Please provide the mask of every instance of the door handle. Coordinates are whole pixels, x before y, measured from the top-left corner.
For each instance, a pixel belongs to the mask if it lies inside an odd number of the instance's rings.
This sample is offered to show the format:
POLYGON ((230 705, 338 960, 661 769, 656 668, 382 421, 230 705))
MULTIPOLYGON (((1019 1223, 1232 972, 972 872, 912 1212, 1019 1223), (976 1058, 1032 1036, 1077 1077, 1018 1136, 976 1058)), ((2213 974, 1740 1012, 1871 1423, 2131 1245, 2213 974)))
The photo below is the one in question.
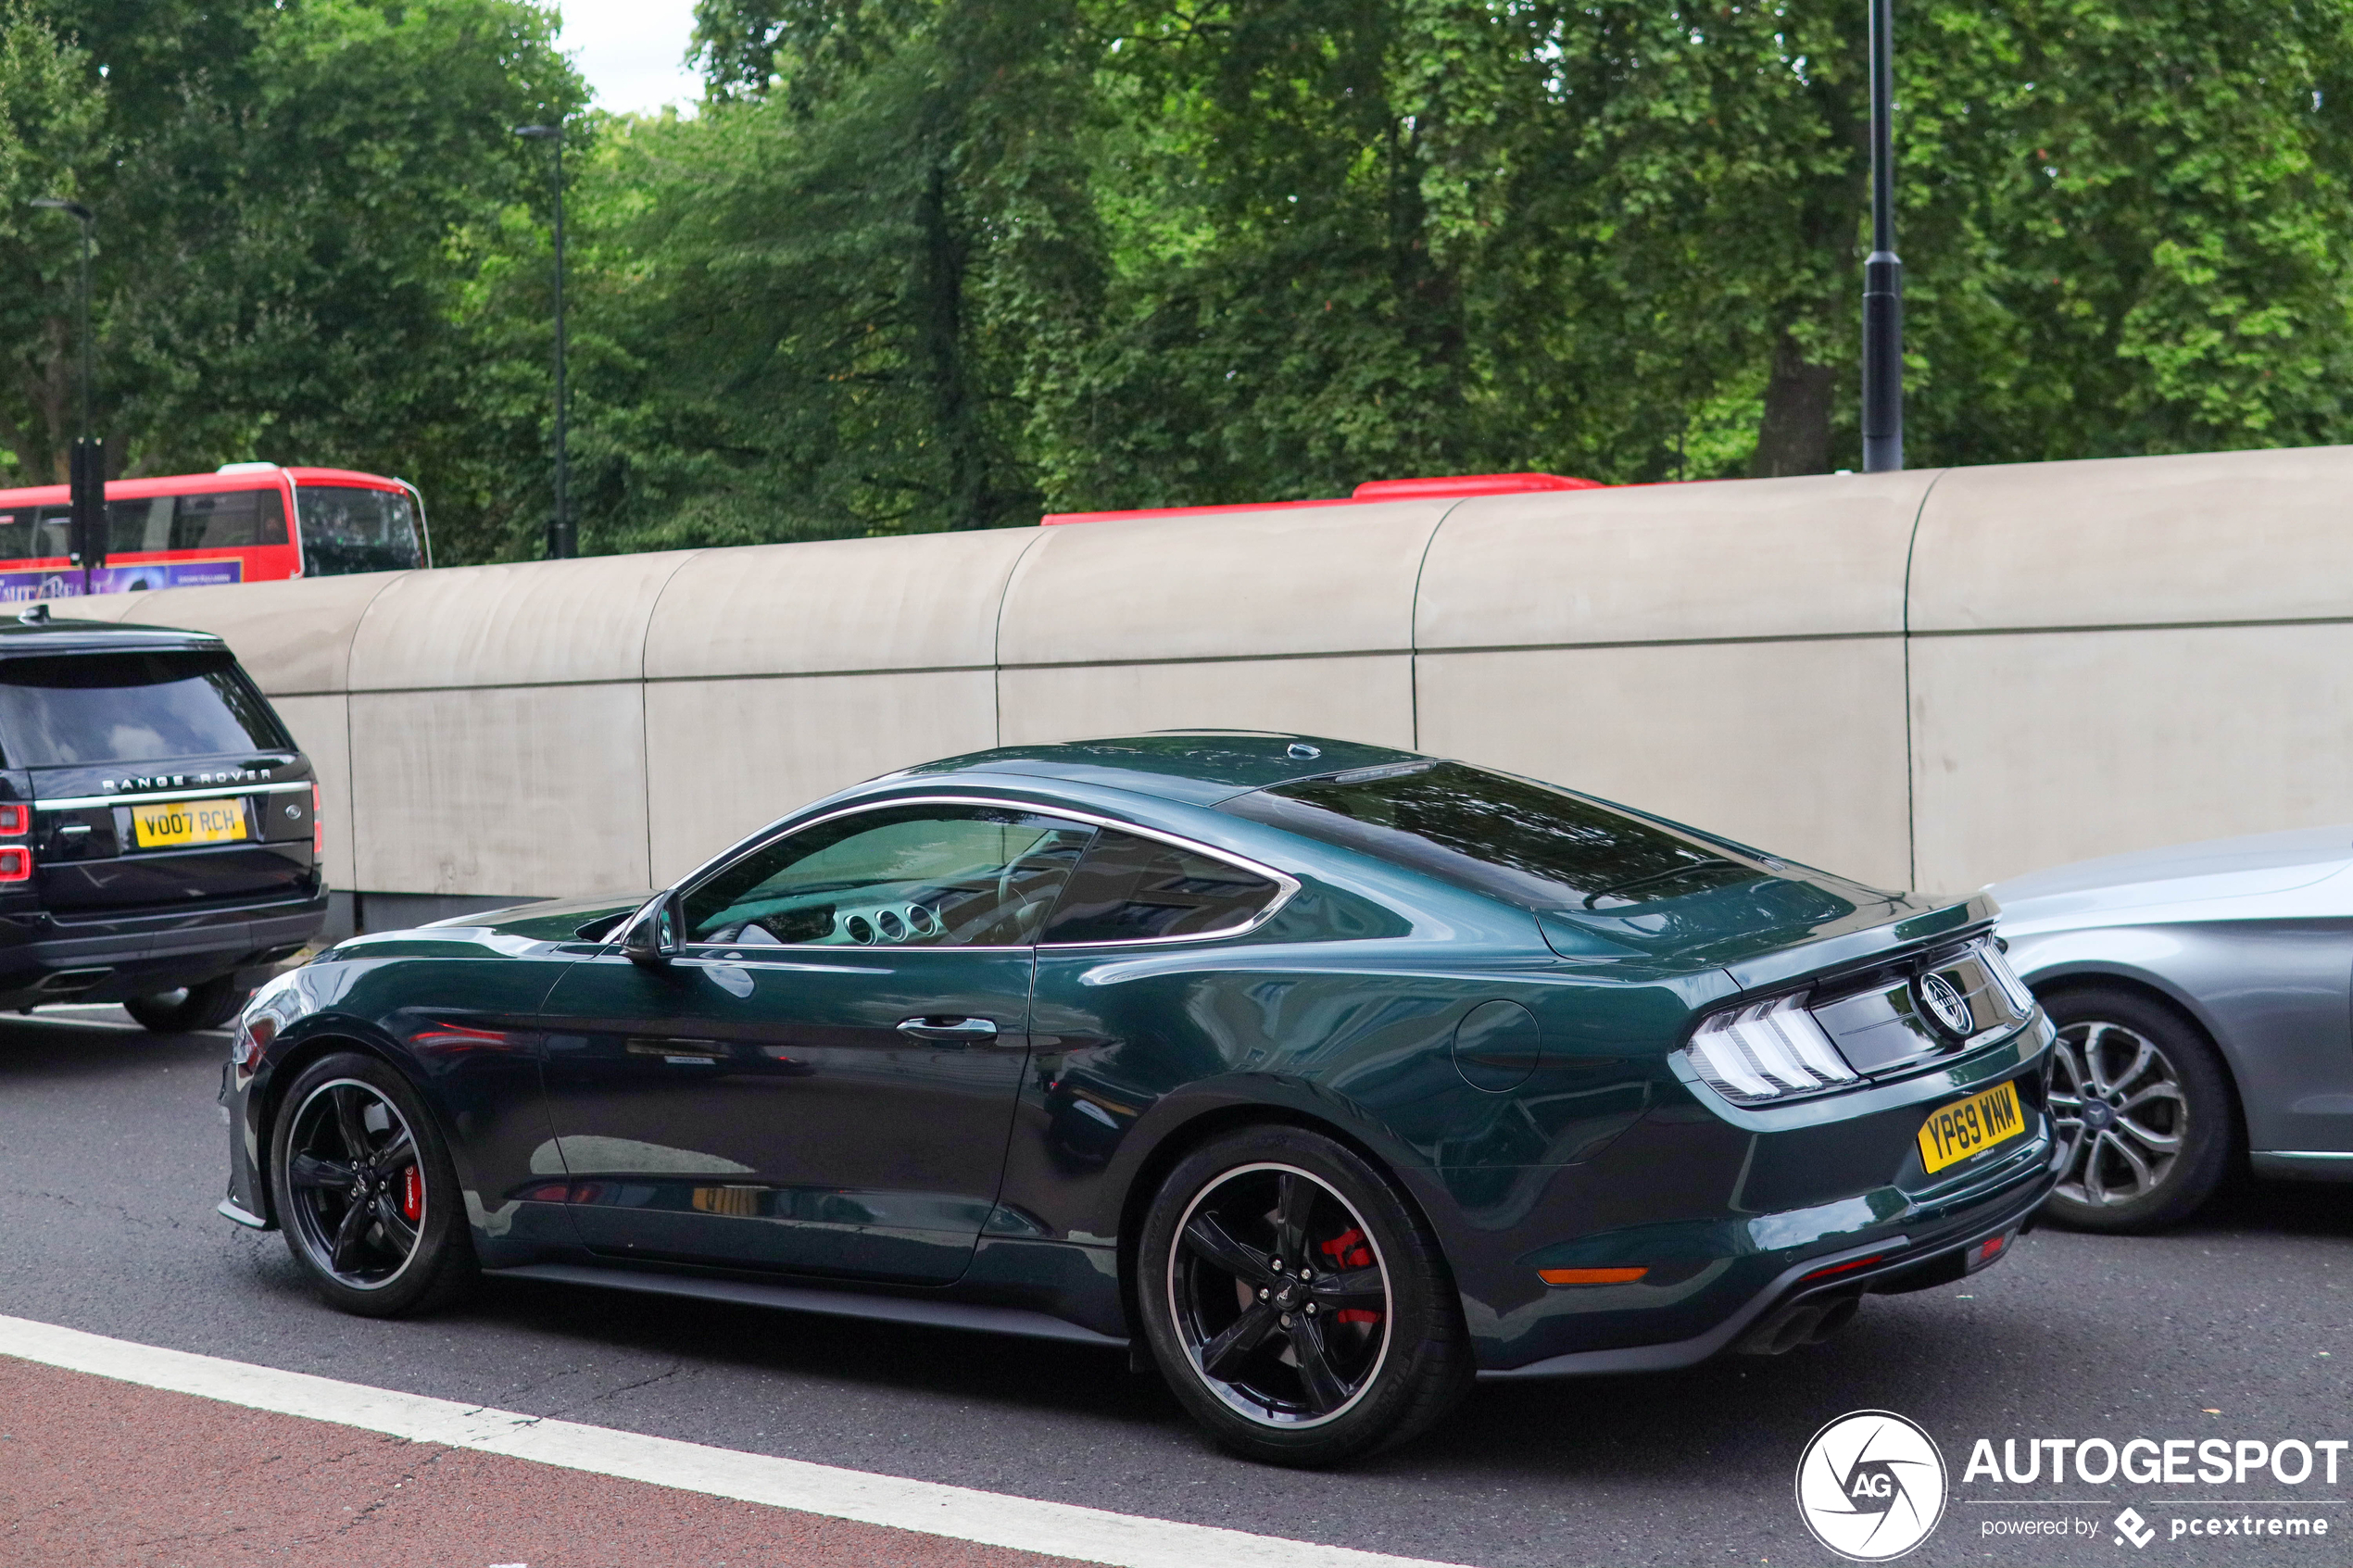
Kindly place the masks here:
POLYGON ((902 1021, 896 1026, 900 1032, 920 1039, 947 1043, 977 1044, 993 1041, 999 1033, 997 1025, 988 1019, 927 1016, 916 1016, 902 1021))

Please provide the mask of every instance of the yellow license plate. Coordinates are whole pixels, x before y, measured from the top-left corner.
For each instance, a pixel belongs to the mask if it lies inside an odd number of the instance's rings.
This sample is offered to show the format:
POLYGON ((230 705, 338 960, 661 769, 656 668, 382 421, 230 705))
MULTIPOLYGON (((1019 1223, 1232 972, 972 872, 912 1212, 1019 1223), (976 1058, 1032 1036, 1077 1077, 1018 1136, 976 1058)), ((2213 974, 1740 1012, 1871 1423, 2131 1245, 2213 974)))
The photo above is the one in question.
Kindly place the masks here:
POLYGON ((2027 1130, 2013 1083, 2007 1082, 1969 1098, 1942 1108, 1931 1115, 1917 1135, 1926 1172, 1932 1173, 2020 1135, 2027 1130))
POLYGON ((247 837, 242 800, 233 799, 136 805, 132 807, 137 845, 142 847, 198 845, 243 841, 247 837))

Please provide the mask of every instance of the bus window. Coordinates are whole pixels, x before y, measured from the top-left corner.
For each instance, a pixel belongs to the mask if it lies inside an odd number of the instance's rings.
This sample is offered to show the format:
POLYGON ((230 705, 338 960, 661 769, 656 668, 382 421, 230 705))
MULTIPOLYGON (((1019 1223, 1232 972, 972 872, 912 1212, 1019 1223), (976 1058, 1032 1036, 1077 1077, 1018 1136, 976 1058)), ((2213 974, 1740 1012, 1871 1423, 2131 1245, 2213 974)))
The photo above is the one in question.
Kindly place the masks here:
POLYGON ((172 550, 222 549, 286 544, 288 540, 282 494, 275 488, 178 495, 170 530, 172 550))
POLYGON ((405 493, 370 488, 304 483, 297 487, 297 511, 307 574, 313 576, 413 569, 422 565, 411 504, 405 493))
POLYGON ((66 508, 18 506, 0 513, 0 559, 40 558, 63 552, 66 508))
POLYGON ((170 549, 174 506, 174 497, 158 496, 150 498, 109 501, 107 508, 109 521, 109 555, 135 552, 157 552, 170 549))

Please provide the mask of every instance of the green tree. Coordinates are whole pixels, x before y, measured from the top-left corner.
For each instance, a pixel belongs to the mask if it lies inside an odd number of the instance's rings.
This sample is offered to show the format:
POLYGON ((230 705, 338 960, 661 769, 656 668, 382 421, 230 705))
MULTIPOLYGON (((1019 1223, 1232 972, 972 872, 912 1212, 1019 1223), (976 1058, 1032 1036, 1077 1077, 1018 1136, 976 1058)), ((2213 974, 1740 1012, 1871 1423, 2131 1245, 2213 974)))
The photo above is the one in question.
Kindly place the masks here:
POLYGON ((2129 6, 2085 0, 2014 0, 1997 8, 1938 4, 1909 24, 1901 94, 1906 250, 1910 276, 1913 460, 1982 462, 2346 441, 2349 435, 2347 311, 2353 301, 2353 7, 2339 0, 2146 0, 2129 6))
POLYGON ((581 185, 582 322, 580 448, 591 502, 589 544, 607 549, 1034 522, 1042 500, 1021 453, 1038 382, 1091 317, 1096 234, 1086 186, 1089 79, 1066 7, 950 0, 880 16, 876 8, 840 7, 837 32, 809 38, 762 23, 761 49, 791 76, 738 66, 698 119, 620 127, 581 185))
POLYGON ((91 90, 88 60, 30 6, 13 0, 0 6, 0 275, 15 281, 0 295, 0 468, 1 483, 62 483, 77 417, 75 290, 80 236, 76 223, 65 214, 31 208, 33 199, 50 196, 86 199, 106 170, 110 152, 104 94, 91 90))
MULTIPOLYGON (((439 533, 466 547, 510 472, 545 462, 527 448, 484 450, 476 405, 477 352, 463 308, 467 287, 490 260, 505 217, 545 196, 540 169, 510 126, 585 96, 575 74, 553 47, 553 16, 528 0, 262 0, 201 5, 177 0, 129 6, 92 0, 54 0, 39 11, 8 11, 0 67, 9 72, 10 134, 0 157, 11 184, 64 184, 98 212, 99 422, 118 472, 171 471, 258 456, 400 472, 423 483, 439 533)), ((56 472, 59 332, 11 332, 0 418, 28 472, 56 472)), ((0 220, 0 243, 37 245, 0 300, 16 318, 62 323, 70 308, 70 226, 11 202, 0 220)))

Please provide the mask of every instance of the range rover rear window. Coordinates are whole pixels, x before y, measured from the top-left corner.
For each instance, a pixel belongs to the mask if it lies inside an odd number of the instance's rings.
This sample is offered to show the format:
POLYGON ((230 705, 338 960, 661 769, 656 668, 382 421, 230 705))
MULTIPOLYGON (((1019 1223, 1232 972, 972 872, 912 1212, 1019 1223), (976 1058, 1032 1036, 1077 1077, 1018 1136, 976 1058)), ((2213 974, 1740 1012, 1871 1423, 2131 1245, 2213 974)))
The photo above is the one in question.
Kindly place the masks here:
POLYGON ((0 759, 16 767, 161 761, 248 750, 283 750, 291 746, 269 708, 226 652, 188 651, 35 656, 0 660, 0 759))

